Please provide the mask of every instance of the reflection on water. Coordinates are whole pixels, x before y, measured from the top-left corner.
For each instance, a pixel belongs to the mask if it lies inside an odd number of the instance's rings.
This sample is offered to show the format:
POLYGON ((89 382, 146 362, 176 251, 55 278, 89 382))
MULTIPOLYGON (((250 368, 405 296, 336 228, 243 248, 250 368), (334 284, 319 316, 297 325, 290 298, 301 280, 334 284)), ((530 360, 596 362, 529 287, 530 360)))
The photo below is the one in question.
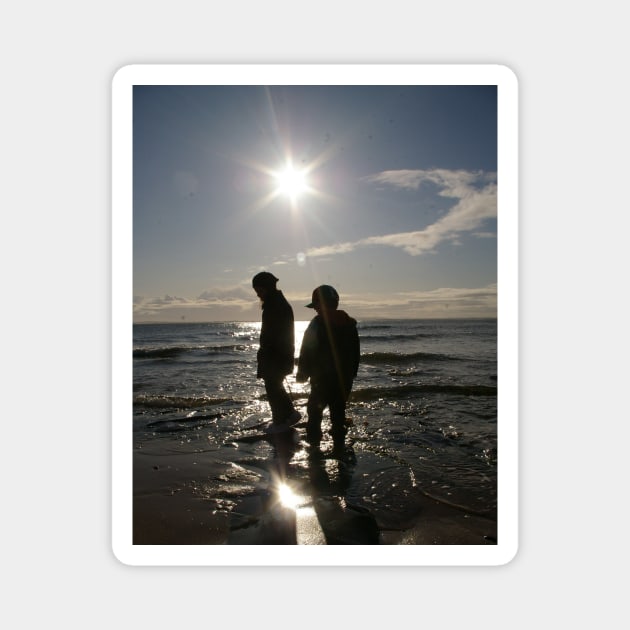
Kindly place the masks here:
MULTIPOLYGON (((262 324, 260 321, 258 322, 244 322, 234 323, 235 329, 232 336, 238 339, 248 339, 254 341, 258 341, 262 324)), ((295 358, 298 357, 302 342, 304 333, 310 322, 310 320, 296 320, 294 323, 295 345, 295 358)))

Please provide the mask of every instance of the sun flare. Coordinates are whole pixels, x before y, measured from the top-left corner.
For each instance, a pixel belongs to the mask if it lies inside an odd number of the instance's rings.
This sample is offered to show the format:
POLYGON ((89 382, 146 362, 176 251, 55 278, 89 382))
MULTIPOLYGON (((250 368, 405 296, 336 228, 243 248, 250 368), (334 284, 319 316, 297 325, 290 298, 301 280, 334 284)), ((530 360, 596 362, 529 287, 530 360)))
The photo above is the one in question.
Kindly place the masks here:
POLYGON ((300 503, 301 497, 297 496, 293 491, 288 485, 284 483, 280 483, 277 489, 280 502, 284 507, 292 509, 296 509, 300 503))
POLYGON ((277 184, 277 192, 292 199, 296 199, 309 188, 305 171, 295 169, 289 165, 284 169, 274 174, 277 184))

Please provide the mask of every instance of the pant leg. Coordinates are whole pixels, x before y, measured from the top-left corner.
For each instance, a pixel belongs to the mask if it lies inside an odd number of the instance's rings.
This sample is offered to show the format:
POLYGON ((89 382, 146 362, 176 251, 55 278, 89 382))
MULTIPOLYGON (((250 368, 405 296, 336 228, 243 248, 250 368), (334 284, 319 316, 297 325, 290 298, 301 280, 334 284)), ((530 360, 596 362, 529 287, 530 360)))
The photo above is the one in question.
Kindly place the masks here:
POLYGON ((344 396, 337 396, 331 401, 330 406, 331 434, 333 440, 333 445, 338 448, 344 446, 347 429, 345 414, 346 408, 346 402, 344 396))
POLYGON ((272 415, 272 421, 278 423, 283 423, 290 415, 294 408, 290 397, 284 387, 284 377, 268 377, 264 379, 265 388, 272 415))
POLYGON ((307 440, 311 446, 319 446, 322 436, 321 424, 322 422, 323 411, 326 405, 323 396, 324 393, 319 385, 311 381, 311 389, 307 403, 307 414, 308 418, 307 422, 306 433, 307 440))
POLYGON ((352 381, 346 385, 336 384, 331 388, 330 403, 331 433, 333 440, 334 446, 338 448, 344 446, 347 432, 346 415, 346 405, 352 385, 352 381))

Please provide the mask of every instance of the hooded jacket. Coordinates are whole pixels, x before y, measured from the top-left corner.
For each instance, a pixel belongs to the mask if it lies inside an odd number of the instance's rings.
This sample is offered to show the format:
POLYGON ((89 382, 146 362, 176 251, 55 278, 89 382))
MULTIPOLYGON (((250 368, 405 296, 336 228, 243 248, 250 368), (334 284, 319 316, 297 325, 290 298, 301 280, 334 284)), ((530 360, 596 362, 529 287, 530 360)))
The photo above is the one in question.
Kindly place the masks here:
POLYGON ((343 310, 326 310, 312 319, 304 334, 298 362, 297 380, 303 381, 310 377, 312 383, 338 383, 347 396, 350 391, 353 381, 357 374, 360 354, 360 345, 356 320, 351 317, 343 310))

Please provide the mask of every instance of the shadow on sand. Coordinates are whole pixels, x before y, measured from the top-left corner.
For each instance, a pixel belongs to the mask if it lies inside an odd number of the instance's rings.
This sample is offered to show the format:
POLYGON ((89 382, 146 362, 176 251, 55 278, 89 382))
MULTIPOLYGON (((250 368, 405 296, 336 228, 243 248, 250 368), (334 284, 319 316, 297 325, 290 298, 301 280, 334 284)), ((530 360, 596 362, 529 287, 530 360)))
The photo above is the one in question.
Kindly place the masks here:
POLYGON ((296 430, 292 429, 284 433, 265 437, 273 446, 274 456, 270 463, 269 476, 271 481, 266 488, 249 497, 239 506, 238 515, 231 526, 227 544, 235 545, 252 544, 292 545, 299 544, 353 544, 368 545, 381 543, 379 529, 373 516, 364 507, 349 505, 346 500, 346 493, 351 483, 356 464, 356 458, 352 449, 348 446, 343 453, 332 457, 323 453, 317 449, 309 453, 306 459, 306 475, 302 466, 300 475, 296 473, 290 464, 299 447, 296 430))

